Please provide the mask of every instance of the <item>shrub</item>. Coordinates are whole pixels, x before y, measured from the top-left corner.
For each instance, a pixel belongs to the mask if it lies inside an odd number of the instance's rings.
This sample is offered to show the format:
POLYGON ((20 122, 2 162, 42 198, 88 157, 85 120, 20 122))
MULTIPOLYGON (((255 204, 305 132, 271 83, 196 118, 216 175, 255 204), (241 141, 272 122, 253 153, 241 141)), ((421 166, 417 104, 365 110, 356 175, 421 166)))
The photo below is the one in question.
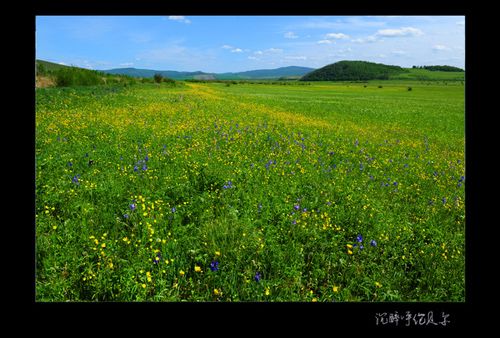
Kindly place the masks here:
POLYGON ((153 78, 155 83, 161 83, 163 79, 163 76, 161 74, 157 73, 156 73, 153 78))
POLYGON ((69 67, 65 68, 62 68, 54 72, 56 84, 56 86, 60 87, 75 86, 79 86, 98 85, 104 83, 100 73, 96 71, 88 70, 75 67, 69 67))
POLYGON ((171 84, 175 84, 176 81, 172 79, 165 77, 163 77, 162 80, 162 82, 171 84))

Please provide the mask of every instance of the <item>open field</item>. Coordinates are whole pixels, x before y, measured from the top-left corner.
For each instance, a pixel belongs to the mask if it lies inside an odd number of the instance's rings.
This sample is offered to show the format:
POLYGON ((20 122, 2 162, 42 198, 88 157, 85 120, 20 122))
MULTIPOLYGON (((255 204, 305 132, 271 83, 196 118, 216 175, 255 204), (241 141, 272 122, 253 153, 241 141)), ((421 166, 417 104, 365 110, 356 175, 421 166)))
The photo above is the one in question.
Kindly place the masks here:
POLYGON ((433 84, 401 80, 360 83, 314 83, 307 85, 196 83, 179 82, 176 87, 152 84, 71 88, 41 88, 36 90, 36 301, 319 301, 465 301, 465 134, 464 85, 459 81, 433 84))

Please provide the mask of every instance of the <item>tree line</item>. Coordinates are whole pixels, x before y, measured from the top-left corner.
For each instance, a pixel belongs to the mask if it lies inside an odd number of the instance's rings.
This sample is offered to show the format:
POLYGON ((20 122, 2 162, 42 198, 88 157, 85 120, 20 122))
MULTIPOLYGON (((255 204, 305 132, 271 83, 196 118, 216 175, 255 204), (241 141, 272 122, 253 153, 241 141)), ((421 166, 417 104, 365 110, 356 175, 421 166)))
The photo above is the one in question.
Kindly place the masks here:
POLYGON ((452 66, 444 65, 421 66, 415 66, 415 65, 411 68, 416 69, 425 69, 431 71, 436 71, 455 72, 464 72, 464 70, 460 68, 452 66))

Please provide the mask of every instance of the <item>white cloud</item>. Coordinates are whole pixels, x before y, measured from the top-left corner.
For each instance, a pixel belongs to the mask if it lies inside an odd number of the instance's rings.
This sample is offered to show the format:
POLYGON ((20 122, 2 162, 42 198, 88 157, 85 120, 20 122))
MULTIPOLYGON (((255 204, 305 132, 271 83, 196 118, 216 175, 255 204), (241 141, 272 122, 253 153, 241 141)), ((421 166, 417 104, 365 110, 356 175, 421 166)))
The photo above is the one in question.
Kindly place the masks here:
POLYGON ((60 65, 68 65, 66 63, 62 62, 56 62, 60 65))
POLYGON ((378 30, 376 35, 386 37, 393 37, 412 36, 418 36, 423 35, 423 33, 420 29, 412 27, 401 27, 403 28, 395 29, 386 29, 378 30))
POLYGON ((367 19, 370 17, 348 17, 341 19, 328 18, 324 18, 316 17, 316 18, 305 21, 289 26, 289 29, 348 29, 354 26, 367 28, 376 27, 382 27, 386 23, 379 20, 375 20, 367 19))
POLYGON ((391 51, 391 54, 399 56, 406 55, 407 53, 407 52, 399 50, 393 50, 395 51, 391 51))
POLYGON ((263 52, 268 53, 279 53, 283 52, 283 49, 277 48, 271 48, 267 49, 263 52))
POLYGON ((352 42, 357 43, 370 43, 375 42, 377 41, 377 37, 373 35, 365 38, 359 38, 351 40, 352 42))
POLYGON ((171 20, 184 23, 189 24, 192 22, 184 16, 168 16, 168 19, 171 20))
POLYGON ((118 65, 128 67, 128 66, 132 66, 135 64, 132 62, 124 62, 126 63, 121 63, 118 65))
MULTIPOLYGON (((231 51, 229 52, 236 53, 240 53, 244 51, 240 48, 239 48, 229 45, 226 44, 221 47, 221 48, 226 49, 231 51)), ((247 48, 245 51, 249 51, 247 48)))
POLYGON ((260 51, 255 51, 254 54, 257 55, 263 55, 263 52, 259 50, 260 51))
POLYGON ((260 59, 254 56, 248 56, 248 59, 253 60, 258 60, 260 59))
POLYGON ((457 25, 461 26, 465 26, 465 20, 460 21, 456 22, 457 25))
POLYGON ((438 44, 439 45, 434 45, 432 48, 433 50, 438 51, 446 51, 451 50, 450 48, 444 45, 438 44))
POLYGON ((335 42, 334 40, 341 39, 348 39, 349 37, 350 36, 343 33, 329 33, 324 36, 325 38, 322 40, 317 41, 318 44, 331 44, 335 42))
POLYGON ((285 38, 290 39, 294 39, 298 38, 298 34, 297 36, 294 32, 288 31, 290 32, 286 32, 284 35, 285 38))
POLYGON ((341 33, 329 33, 325 35, 326 38, 331 39, 345 39, 349 38, 349 35, 348 35, 341 33))

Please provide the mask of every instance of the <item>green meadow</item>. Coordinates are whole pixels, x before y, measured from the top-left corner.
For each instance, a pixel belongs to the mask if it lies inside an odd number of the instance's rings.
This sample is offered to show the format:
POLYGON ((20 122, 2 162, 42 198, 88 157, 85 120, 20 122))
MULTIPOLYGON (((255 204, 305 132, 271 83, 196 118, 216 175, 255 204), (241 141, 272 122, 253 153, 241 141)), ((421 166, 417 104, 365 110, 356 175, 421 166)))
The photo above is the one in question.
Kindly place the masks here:
POLYGON ((36 301, 149 301, 366 302, 400 301, 434 302, 465 301, 465 87, 462 81, 415 81, 411 76, 394 80, 351 83, 314 82, 266 83, 200 83, 190 82, 36 89, 35 181, 36 273, 36 301))

